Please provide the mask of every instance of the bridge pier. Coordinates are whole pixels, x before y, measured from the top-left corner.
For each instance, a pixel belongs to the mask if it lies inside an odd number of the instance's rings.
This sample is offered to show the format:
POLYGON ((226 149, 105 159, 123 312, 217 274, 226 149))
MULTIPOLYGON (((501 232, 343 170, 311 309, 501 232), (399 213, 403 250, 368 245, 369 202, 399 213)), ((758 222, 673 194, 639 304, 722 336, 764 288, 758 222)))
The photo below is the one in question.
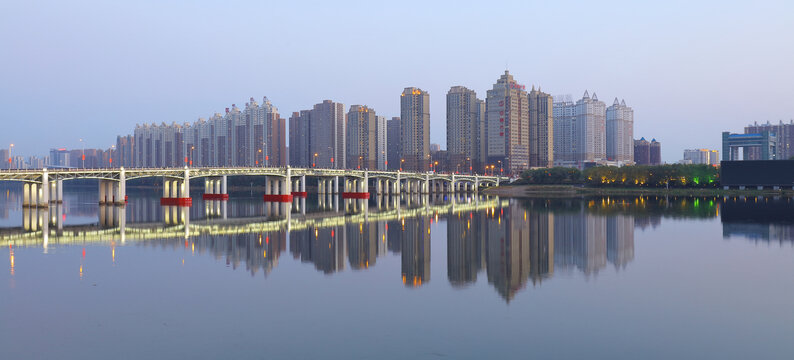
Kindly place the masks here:
POLYGON ((99 204, 104 205, 124 205, 125 203, 124 187, 121 181, 109 180, 99 180, 99 204))
POLYGON ((227 177, 228 176, 224 175, 219 177, 208 177, 204 179, 205 185, 205 190, 202 196, 203 200, 227 200, 229 199, 227 183, 227 177))
POLYGON ((287 167, 285 177, 277 176, 265 176, 265 193, 262 199, 267 202, 290 203, 292 202, 293 197, 291 189, 291 169, 287 167))
POLYGON ((163 195, 160 202, 161 205, 172 206, 178 206, 187 207, 192 206, 192 199, 189 194, 190 183, 189 182, 189 169, 185 168, 183 177, 182 179, 168 178, 164 178, 163 195))
POLYGON ((294 197, 298 197, 305 198, 307 197, 306 184, 305 186, 306 179, 305 175, 303 175, 293 181, 292 185, 292 189, 291 193, 294 197))

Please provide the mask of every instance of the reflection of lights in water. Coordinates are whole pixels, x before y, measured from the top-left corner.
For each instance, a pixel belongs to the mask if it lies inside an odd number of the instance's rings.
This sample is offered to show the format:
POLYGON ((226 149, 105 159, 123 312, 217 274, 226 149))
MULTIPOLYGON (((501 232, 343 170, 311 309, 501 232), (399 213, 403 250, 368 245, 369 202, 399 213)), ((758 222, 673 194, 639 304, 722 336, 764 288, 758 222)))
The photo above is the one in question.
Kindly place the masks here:
POLYGON ((191 244, 191 253, 194 254, 195 252, 195 243, 191 244))
POLYGON ((12 245, 9 245, 9 251, 10 271, 10 275, 12 275, 12 277, 15 273, 15 258, 14 251, 12 245))
POLYGON ((266 251, 267 250, 263 251, 263 258, 266 258, 266 251))
POLYGON ((81 281, 83 278, 83 267, 84 266, 80 265, 79 270, 79 277, 81 281))

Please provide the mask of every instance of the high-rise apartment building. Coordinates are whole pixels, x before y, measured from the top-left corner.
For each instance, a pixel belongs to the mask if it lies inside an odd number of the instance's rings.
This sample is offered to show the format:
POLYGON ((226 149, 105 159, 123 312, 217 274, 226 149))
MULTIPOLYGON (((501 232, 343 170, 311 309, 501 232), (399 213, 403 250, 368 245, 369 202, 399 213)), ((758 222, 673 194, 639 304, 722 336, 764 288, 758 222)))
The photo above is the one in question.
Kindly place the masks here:
POLYGON ((242 110, 234 104, 222 114, 216 113, 207 120, 200 118, 194 123, 159 125, 151 124, 137 125, 132 136, 117 138, 117 151, 120 155, 115 158, 112 166, 161 167, 204 166, 286 166, 286 121, 278 115, 278 111, 265 96, 261 107, 252 97, 242 110))
POLYGON ((305 110, 294 113, 290 119, 290 162, 293 166, 327 168, 345 168, 346 160, 346 115, 343 104, 334 102, 330 100, 326 100, 321 103, 317 104, 310 110, 305 110))
POLYGON ((376 140, 377 164, 376 168, 379 170, 387 170, 388 152, 387 144, 388 140, 388 132, 387 121, 385 116, 376 116, 376 140))
POLYGON ((553 105, 553 98, 548 94, 534 88, 528 93, 529 102, 529 167, 549 167, 553 166, 554 156, 554 128, 553 105))
POLYGON ((718 150, 702 149, 684 149, 683 159, 688 162, 692 164, 696 164, 717 165, 720 163, 719 152, 718 150))
POLYGON ((409 87, 404 89, 401 95, 401 155, 404 162, 402 168, 406 170, 419 171, 427 171, 429 168, 430 154, 429 123, 430 125, 429 100, 429 93, 418 88, 413 87, 409 87))
POLYGON ((346 153, 347 163, 350 168, 359 169, 377 169, 377 149, 376 145, 377 141, 377 117, 374 110, 366 106, 358 105, 352 105, 347 115, 346 136, 346 153))
POLYGON ((387 168, 390 170, 396 170, 401 168, 402 153, 401 148, 402 144, 401 143, 401 121, 400 117, 393 117, 387 121, 387 163, 388 161, 387 168))
MULTIPOLYGON (((756 122, 745 127, 744 134, 759 134, 765 131, 775 134, 777 143, 775 156, 774 159, 784 160, 791 159, 794 155, 794 119, 788 123, 784 123, 781 121, 777 124, 773 124, 769 122, 765 124, 759 124, 756 122)), ((744 160, 758 160, 762 159, 760 147, 746 147, 744 150, 744 160)))
POLYGON ((607 160, 615 161, 620 165, 633 163, 633 109, 625 105, 625 100, 619 102, 616 97, 612 105, 606 109, 606 154, 607 160))
POLYGON ((569 95, 559 96, 557 101, 553 103, 553 126, 554 132, 553 145, 554 153, 553 157, 555 166, 563 166, 572 167, 577 165, 577 159, 575 155, 577 153, 579 144, 575 141, 576 137, 577 124, 575 113, 575 104, 569 95))
POLYGON ((487 93, 486 100, 486 151, 485 166, 493 165, 509 173, 520 171, 529 167, 529 110, 527 93, 524 86, 515 81, 508 71, 504 73, 487 93))
POLYGON ((481 169, 481 158, 485 143, 482 139, 485 133, 485 102, 477 97, 474 91, 462 86, 452 86, 447 95, 447 141, 448 165, 455 169, 457 164, 462 169, 469 171, 481 169))
POLYGON ((557 166, 570 166, 582 168, 585 163, 606 160, 606 107, 604 103, 599 101, 595 92, 592 98, 586 90, 583 97, 574 104, 568 99, 554 103, 554 118, 555 152, 554 156, 557 166))
POLYGON ((634 140, 634 162, 638 165, 650 165, 650 143, 643 137, 638 140, 634 140))
POLYGON ((651 140, 649 147, 649 155, 650 165, 662 165, 661 154, 661 144, 655 138, 651 140))

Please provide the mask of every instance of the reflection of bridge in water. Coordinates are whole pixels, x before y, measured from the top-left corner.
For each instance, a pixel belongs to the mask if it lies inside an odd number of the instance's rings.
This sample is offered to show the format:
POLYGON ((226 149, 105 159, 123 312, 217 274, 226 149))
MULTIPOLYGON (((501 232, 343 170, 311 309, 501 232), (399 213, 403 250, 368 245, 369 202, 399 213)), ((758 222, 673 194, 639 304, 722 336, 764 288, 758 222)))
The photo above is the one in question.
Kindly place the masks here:
MULTIPOLYGON (((510 301, 530 284, 535 287, 559 274, 581 274, 586 277, 598 276, 608 269, 624 271, 634 259, 634 238, 637 231, 664 218, 715 219, 721 217, 725 234, 746 236, 748 229, 761 234, 785 234, 781 231, 771 232, 774 227, 792 228, 794 209, 788 199, 759 198, 622 197, 510 200, 491 198, 457 197, 454 202, 446 202, 445 198, 424 195, 410 199, 387 197, 371 200, 368 207, 363 200, 316 198, 318 212, 300 213, 305 204, 292 204, 288 217, 223 218, 219 213, 200 220, 190 219, 217 210, 218 202, 207 201, 204 207, 194 206, 191 212, 185 207, 163 207, 157 218, 140 218, 153 222, 131 224, 103 229, 92 226, 63 228, 62 232, 48 231, 52 235, 45 244, 42 231, 28 232, 5 230, 0 234, 0 247, 100 244, 148 246, 167 248, 212 256, 236 268, 243 267, 252 274, 268 274, 278 266, 281 256, 287 254, 325 274, 346 270, 363 271, 378 265, 380 259, 391 254, 400 256, 400 272, 393 278, 412 288, 431 282, 431 238, 436 221, 446 228, 446 278, 454 288, 466 288, 483 276, 505 301, 510 301), (187 222, 165 226, 162 219, 168 212, 171 219, 186 216, 187 222), (771 218, 764 214, 770 211, 777 214, 771 218)), ((137 205, 131 202, 127 210, 134 213, 137 205)), ((259 212, 261 203, 240 206, 256 206, 259 212)))

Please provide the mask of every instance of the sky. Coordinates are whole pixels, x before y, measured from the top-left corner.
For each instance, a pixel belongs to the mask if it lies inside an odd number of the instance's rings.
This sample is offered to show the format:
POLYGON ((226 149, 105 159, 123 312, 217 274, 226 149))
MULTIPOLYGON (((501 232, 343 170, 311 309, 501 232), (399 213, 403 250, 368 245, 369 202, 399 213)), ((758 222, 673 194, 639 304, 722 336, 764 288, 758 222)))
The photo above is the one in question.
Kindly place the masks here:
POLYGON ((45 155, 51 147, 81 148, 81 137, 88 148, 109 148, 118 136, 132 133, 136 123, 190 123, 236 104, 241 107, 250 98, 268 97, 284 117, 327 99, 349 105, 370 105, 380 116, 399 116, 399 95, 405 87, 416 86, 431 93, 431 141, 445 148, 446 92, 457 84, 475 90, 481 99, 506 69, 528 88, 534 85, 553 95, 570 94, 576 100, 587 90, 610 106, 616 96, 634 109, 634 136, 661 140, 663 161, 676 162, 687 148, 721 148, 721 131, 741 132, 748 123, 794 119, 794 1, 476 1, 161 1, 2 1, 0 5, 0 149, 13 142, 15 155, 45 155))

